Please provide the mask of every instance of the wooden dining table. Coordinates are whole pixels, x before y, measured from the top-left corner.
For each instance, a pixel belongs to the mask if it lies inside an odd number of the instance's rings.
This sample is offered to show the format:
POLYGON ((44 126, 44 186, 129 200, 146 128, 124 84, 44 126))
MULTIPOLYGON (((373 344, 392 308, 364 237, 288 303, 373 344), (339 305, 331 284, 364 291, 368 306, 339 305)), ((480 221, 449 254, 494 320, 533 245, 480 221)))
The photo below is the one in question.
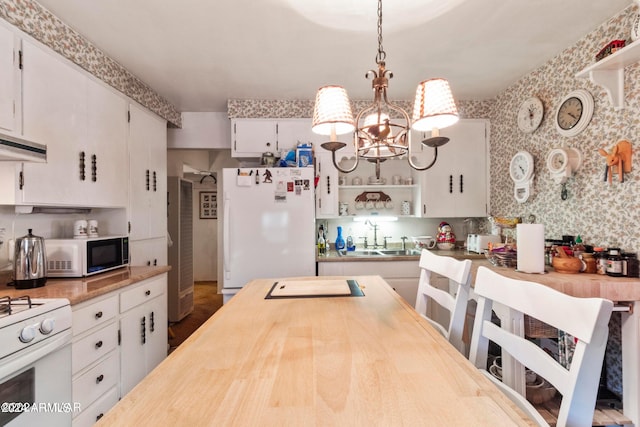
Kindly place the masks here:
POLYGON ((410 306, 379 276, 317 277, 254 280, 249 283, 169 356, 99 421, 97 425, 212 426, 322 425, 367 426, 423 425, 480 426, 512 426, 535 425, 511 401, 410 306), (324 286, 333 286, 332 295, 320 295, 324 286), (342 285, 348 279, 355 280, 345 293, 342 285), (281 293, 290 288, 293 294, 281 293))

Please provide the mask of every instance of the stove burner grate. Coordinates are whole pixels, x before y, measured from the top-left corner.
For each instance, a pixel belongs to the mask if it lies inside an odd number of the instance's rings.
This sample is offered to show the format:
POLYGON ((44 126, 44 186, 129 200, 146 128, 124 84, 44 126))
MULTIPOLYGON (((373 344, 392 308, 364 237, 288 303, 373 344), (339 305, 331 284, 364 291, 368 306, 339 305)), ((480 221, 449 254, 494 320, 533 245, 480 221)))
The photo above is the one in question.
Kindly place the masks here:
POLYGON ((20 311, 20 309, 29 309, 36 306, 32 302, 30 297, 25 295, 17 298, 12 298, 8 296, 0 297, 0 317, 4 317, 10 315, 16 310, 20 311))
POLYGON ((7 297, 0 297, 0 315, 7 315, 11 314, 11 301, 10 297, 6 296, 7 297))

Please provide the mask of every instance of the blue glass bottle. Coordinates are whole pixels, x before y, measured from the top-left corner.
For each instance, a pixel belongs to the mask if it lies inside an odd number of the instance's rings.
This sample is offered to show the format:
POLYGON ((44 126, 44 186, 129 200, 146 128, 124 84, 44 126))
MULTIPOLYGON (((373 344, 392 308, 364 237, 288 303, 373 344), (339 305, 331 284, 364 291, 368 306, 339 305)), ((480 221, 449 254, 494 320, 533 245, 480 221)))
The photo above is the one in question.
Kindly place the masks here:
POLYGON ((343 255, 345 252, 346 246, 344 238, 342 236, 342 227, 338 225, 337 230, 337 235, 335 243, 335 250, 339 253, 337 254, 343 255))

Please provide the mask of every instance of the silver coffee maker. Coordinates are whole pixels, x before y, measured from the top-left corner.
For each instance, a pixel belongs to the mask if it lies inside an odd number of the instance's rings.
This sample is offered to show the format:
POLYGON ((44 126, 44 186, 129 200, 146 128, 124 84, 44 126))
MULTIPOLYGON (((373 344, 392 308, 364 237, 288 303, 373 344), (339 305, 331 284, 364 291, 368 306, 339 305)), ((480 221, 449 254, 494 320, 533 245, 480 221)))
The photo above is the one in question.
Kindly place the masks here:
POLYGON ((43 238, 32 234, 32 229, 29 229, 27 235, 16 239, 15 243, 14 262, 14 285, 16 289, 27 289, 40 287, 45 285, 47 277, 45 245, 43 238))

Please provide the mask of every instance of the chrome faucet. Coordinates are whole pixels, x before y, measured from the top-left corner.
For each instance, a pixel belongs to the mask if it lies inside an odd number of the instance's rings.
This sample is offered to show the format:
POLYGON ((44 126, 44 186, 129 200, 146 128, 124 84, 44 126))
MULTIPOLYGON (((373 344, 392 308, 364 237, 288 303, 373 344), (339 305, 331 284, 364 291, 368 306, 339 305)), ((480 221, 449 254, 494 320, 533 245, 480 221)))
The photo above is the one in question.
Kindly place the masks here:
MULTIPOLYGON (((376 223, 369 221, 371 220, 367 220, 366 219, 365 224, 372 228, 374 233, 374 237, 373 248, 376 249, 381 246, 377 242, 377 232, 379 227, 376 223)), ((386 237, 385 239, 385 243, 384 247, 386 248, 386 237)))
POLYGON ((401 238, 402 242, 402 250, 405 251, 406 249, 406 242, 407 238, 406 236, 402 236, 401 238))

